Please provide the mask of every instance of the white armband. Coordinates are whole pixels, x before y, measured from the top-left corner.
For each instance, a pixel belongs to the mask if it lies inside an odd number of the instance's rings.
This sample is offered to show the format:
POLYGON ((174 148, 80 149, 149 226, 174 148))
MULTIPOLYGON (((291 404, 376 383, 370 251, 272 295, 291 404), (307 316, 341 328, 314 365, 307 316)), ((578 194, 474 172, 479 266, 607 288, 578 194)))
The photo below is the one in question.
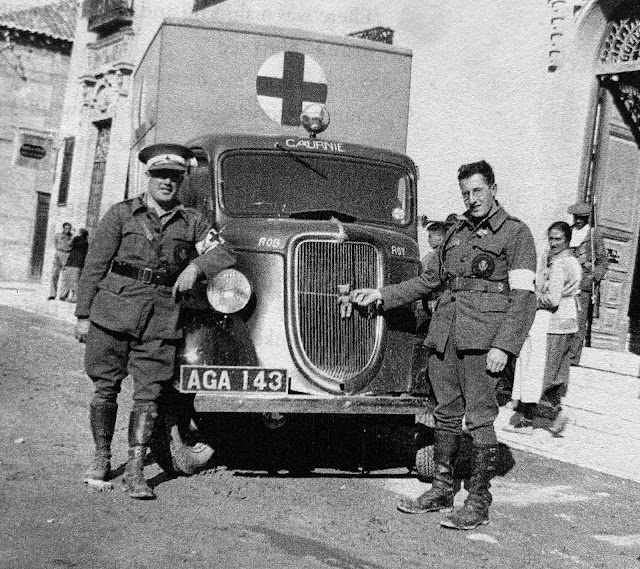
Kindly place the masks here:
POLYGON ((535 292, 534 279, 535 281, 535 274, 532 270, 526 269, 516 269, 509 271, 508 276, 509 285, 511 290, 517 289, 535 292))

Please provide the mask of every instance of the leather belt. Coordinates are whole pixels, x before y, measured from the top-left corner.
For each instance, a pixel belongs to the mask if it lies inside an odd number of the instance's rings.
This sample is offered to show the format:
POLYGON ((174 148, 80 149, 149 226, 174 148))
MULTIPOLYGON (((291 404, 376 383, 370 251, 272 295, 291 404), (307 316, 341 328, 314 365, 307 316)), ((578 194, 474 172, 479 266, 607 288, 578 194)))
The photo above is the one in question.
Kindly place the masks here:
POLYGON ((508 282, 504 281, 491 281, 486 279, 465 277, 451 277, 446 280, 444 286, 445 290, 458 291, 485 292, 494 293, 509 294, 510 290, 508 282))
POLYGON ((177 278, 179 273, 175 272, 170 272, 166 270, 155 270, 145 267, 141 268, 132 264, 120 261, 112 261, 110 271, 116 274, 138 280, 146 284, 162 285, 167 286, 173 286, 177 278))

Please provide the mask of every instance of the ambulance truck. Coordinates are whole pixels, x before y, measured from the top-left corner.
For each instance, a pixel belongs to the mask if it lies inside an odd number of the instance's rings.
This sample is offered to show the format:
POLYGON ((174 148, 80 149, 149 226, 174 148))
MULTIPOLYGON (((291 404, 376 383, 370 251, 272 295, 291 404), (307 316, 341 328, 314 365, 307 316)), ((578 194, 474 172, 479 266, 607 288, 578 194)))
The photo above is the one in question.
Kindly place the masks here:
POLYGON ((416 338, 416 316, 412 305, 384 312, 383 308, 361 310, 341 300, 350 290, 399 282, 419 273, 416 202, 418 170, 405 154, 409 105, 411 52, 370 40, 315 34, 296 30, 195 19, 168 19, 163 22, 134 72, 130 183, 144 189, 137 153, 146 145, 161 142, 186 143, 196 156, 181 192, 184 204, 206 211, 215 229, 209 247, 223 240, 234 246, 238 266, 222 272, 185 301, 186 323, 176 387, 196 413, 186 421, 173 402, 165 412, 168 427, 155 437, 154 452, 163 468, 189 474, 207 460, 216 444, 254 442, 256 448, 270 447, 273 458, 290 457, 283 467, 294 472, 322 466, 322 454, 350 446, 353 466, 367 470, 383 465, 375 457, 400 449, 407 449, 406 465, 427 480, 432 475, 431 402, 424 380, 423 352, 416 338), (275 440, 289 444, 287 453, 273 445, 275 440), (200 442, 194 443, 195 426, 200 425, 200 442))

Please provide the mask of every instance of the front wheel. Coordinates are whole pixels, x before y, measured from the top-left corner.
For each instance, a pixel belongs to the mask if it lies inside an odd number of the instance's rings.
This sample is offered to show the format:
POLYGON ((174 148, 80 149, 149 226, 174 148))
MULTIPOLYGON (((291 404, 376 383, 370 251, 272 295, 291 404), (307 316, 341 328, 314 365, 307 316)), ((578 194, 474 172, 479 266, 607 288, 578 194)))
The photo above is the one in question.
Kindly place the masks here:
POLYGON ((435 474, 434 451, 434 443, 435 423, 432 412, 426 411, 416 416, 416 427, 415 442, 416 446, 415 463, 418 479, 423 482, 431 482, 435 474))
POLYGON ((175 392, 160 407, 159 414, 150 443, 151 452, 158 465, 167 473, 173 475, 192 475, 206 467, 214 453, 213 448, 206 444, 197 440, 197 428, 193 419, 193 397, 175 392))

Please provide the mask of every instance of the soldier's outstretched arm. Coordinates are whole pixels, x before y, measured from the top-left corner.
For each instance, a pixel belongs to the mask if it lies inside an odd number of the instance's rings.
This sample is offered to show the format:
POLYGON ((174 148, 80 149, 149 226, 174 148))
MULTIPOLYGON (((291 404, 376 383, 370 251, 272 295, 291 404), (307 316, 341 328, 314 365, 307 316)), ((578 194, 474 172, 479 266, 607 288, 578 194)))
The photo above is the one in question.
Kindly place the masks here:
POLYGON ((385 309, 392 309, 421 299, 426 296, 431 292, 438 289, 442 284, 440 277, 440 259, 437 263, 428 264, 424 272, 415 277, 396 284, 391 284, 383 287, 380 292, 385 309))

